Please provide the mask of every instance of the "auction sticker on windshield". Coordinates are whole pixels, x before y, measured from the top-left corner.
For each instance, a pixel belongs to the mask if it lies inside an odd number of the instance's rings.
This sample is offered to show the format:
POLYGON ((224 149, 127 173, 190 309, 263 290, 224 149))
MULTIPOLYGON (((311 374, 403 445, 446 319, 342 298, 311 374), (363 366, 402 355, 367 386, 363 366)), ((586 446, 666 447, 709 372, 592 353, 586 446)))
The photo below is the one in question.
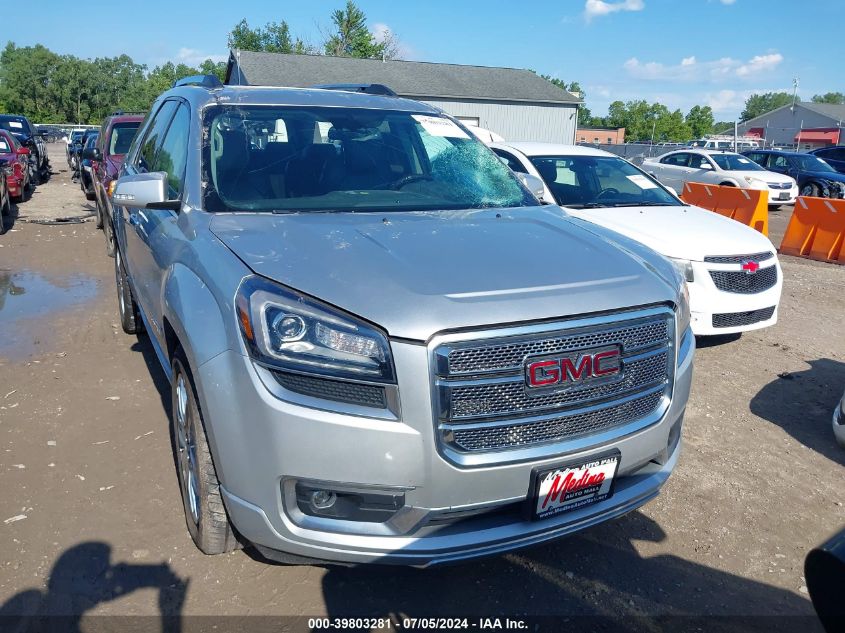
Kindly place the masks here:
POLYGON ((533 506, 532 519, 544 519, 606 500, 613 494, 613 487, 621 455, 620 451, 614 451, 575 464, 534 471, 534 480, 531 499, 533 506))
POLYGON ((441 117, 422 115, 412 115, 412 118, 418 122, 431 136, 458 138, 470 138, 467 134, 451 120, 441 117))
POLYGON ((657 188, 656 184, 644 176, 637 174, 635 175, 628 175, 627 178, 633 183, 642 189, 650 189, 657 188))

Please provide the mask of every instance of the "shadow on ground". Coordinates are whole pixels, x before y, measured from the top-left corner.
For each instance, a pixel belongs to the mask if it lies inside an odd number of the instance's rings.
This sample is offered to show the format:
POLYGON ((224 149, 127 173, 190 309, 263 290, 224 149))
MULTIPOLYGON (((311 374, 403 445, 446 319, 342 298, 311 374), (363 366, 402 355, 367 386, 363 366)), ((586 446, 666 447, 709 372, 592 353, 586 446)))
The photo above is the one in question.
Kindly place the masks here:
POLYGON ((836 443, 831 426, 833 412, 845 388, 845 363, 831 359, 809 361, 811 368, 805 371, 781 374, 768 384, 751 400, 750 407, 752 413, 782 428, 799 442, 839 464, 845 464, 845 451, 836 443))
POLYGON ((18 593, 0 607, 0 630, 18 633, 26 632, 57 631, 72 633, 90 628, 81 626, 82 618, 101 604, 115 600, 140 589, 152 588, 158 591, 157 603, 163 624, 153 630, 179 631, 180 627, 179 619, 187 592, 188 582, 175 574, 167 563, 149 564, 113 563, 111 559, 111 546, 102 542, 85 542, 70 548, 60 555, 51 569, 46 590, 30 589, 18 593))

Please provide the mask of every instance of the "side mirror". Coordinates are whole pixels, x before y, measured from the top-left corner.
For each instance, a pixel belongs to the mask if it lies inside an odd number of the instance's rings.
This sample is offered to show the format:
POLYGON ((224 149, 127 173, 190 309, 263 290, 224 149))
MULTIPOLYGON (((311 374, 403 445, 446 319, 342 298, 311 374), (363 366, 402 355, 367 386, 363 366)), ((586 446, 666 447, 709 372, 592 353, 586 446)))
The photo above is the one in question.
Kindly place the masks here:
POLYGON ((160 209, 178 209, 180 202, 167 200, 167 172, 152 172, 140 174, 123 176, 116 183, 112 197, 113 202, 118 205, 132 207, 160 209))
POLYGON ((514 172, 517 177, 527 189, 541 201, 544 202, 545 184, 539 177, 530 174, 519 172, 514 172))
POLYGON ((31 152, 29 148, 25 147, 21 147, 17 149, 17 154, 25 156, 30 155, 31 152))
POLYGON ((667 190, 677 198, 679 197, 677 190, 670 186, 664 186, 666 190, 667 190))
POLYGON ((95 148, 90 148, 84 149, 81 156, 85 159, 99 161, 103 158, 102 157, 99 148, 93 147, 95 148))
POLYGON ((705 170, 712 170, 713 168, 713 166, 711 164, 707 163, 701 163, 699 167, 700 169, 705 170))

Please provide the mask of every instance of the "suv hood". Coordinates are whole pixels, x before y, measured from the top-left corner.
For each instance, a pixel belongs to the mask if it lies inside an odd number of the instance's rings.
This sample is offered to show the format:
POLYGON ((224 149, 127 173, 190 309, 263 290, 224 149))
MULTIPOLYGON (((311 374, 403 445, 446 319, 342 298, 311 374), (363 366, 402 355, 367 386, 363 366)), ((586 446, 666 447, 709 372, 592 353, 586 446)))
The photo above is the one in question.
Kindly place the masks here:
POLYGON ((214 217, 209 229, 254 272, 353 313, 383 327, 393 336, 422 341, 443 330, 557 318, 677 300, 677 277, 670 263, 650 252, 621 247, 611 238, 586 230, 555 207, 532 207, 500 210, 380 213, 222 214, 214 217))
POLYGON ((705 256, 750 254, 773 250, 773 246, 767 238, 752 228, 708 210, 693 206, 675 206, 653 207, 646 206, 590 209, 566 209, 570 214, 617 232, 642 243, 665 256, 702 262, 705 256))

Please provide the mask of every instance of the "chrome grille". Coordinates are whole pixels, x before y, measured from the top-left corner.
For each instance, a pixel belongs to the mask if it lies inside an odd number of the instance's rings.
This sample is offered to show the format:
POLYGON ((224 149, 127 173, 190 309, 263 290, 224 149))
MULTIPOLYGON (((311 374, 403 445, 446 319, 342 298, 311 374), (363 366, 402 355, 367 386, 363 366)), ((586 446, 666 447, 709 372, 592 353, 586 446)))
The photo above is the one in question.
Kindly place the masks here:
POLYGON ((498 342, 479 347, 457 348, 448 353, 448 369, 450 374, 470 374, 483 372, 512 370, 521 366, 525 357, 575 349, 597 347, 610 343, 620 343, 624 349, 632 350, 667 342, 668 336, 667 321, 659 320, 618 328, 598 329, 594 331, 569 334, 565 332, 547 333, 542 338, 519 341, 498 342))
POLYGON ((624 381, 592 387, 586 387, 562 393, 553 393, 541 396, 527 396, 523 381, 488 384, 466 387, 456 387, 451 390, 451 418, 455 420, 472 417, 487 416, 535 411, 558 407, 574 402, 583 403, 601 398, 634 390, 643 386, 661 384, 666 380, 667 353, 664 351, 624 363, 624 381))
POLYGON ((522 458, 521 450, 547 445, 545 449, 550 455, 577 448, 570 441, 619 428, 618 433, 629 433, 659 420, 670 400, 674 370, 674 314, 667 306, 600 317, 580 319, 561 323, 510 328, 470 335, 459 334, 436 337, 432 347, 436 423, 440 450, 452 461, 462 465, 501 463, 522 458), (563 356, 595 350, 618 345, 623 375, 618 380, 603 383, 587 381, 542 391, 527 387, 525 381, 525 362, 559 353, 563 356))
POLYGON ((744 271, 710 271, 711 277, 719 290, 726 292, 741 294, 756 294, 769 289, 776 285, 778 278, 776 265, 765 268, 761 268, 755 273, 749 274, 744 271))
POLYGON ((614 406, 574 415, 558 417, 534 423, 508 425, 454 430, 454 444, 467 451, 482 451, 516 447, 577 437, 598 432, 602 430, 644 417, 656 409, 663 399, 663 390, 614 406))
POLYGON ((744 255, 720 256, 705 256, 704 261, 708 263, 721 263, 726 264, 733 263, 740 264, 746 261, 755 261, 759 263, 766 261, 774 257, 774 252, 763 252, 754 254, 744 255))

